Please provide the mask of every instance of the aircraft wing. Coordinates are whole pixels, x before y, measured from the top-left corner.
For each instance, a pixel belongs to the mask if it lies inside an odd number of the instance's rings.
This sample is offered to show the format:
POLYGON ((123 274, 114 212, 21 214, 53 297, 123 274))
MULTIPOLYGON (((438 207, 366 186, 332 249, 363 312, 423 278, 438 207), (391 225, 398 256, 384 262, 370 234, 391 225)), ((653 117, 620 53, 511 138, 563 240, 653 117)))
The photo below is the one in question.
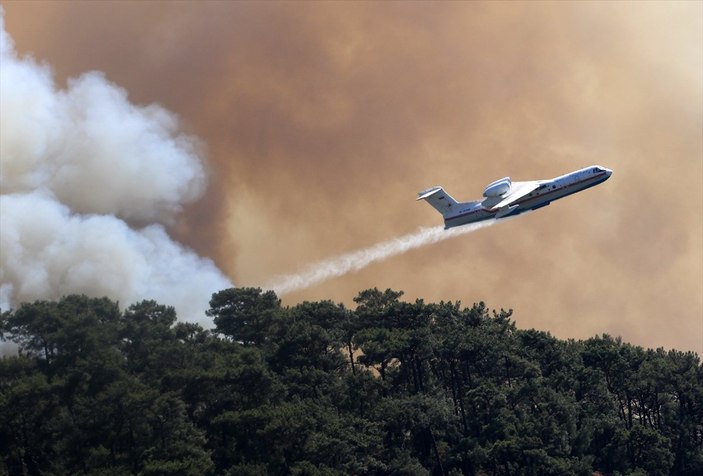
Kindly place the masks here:
POLYGON ((541 185, 542 181, 527 181, 525 182, 513 182, 510 190, 506 196, 499 202, 490 209, 493 211, 500 209, 507 206, 511 206, 514 202, 527 195, 536 189, 541 185))

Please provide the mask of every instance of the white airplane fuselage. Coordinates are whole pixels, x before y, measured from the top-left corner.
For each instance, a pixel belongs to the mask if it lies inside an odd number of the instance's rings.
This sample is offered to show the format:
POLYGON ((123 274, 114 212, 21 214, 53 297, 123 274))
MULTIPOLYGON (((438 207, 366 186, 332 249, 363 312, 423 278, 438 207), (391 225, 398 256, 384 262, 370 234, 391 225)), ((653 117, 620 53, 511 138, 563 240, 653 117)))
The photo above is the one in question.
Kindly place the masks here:
POLYGON ((513 216, 549 205, 553 201, 581 191, 599 184, 607 180, 612 175, 612 170, 598 166, 591 166, 548 180, 543 180, 528 182, 512 182, 507 177, 487 186, 483 200, 467 202, 457 202, 440 187, 436 187, 420 192, 418 200, 425 199, 444 216, 445 229, 484 220, 513 216), (517 197, 511 201, 511 195, 517 197), (495 191, 491 192, 492 185, 495 191))

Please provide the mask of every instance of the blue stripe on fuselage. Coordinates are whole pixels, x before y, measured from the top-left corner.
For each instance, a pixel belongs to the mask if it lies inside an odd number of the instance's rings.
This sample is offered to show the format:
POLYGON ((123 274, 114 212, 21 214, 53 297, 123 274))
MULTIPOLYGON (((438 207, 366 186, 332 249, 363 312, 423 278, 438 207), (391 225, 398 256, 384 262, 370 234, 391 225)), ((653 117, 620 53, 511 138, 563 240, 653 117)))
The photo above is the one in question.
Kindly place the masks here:
POLYGON ((608 179, 607 174, 603 173, 604 177, 595 176, 560 188, 532 198, 527 198, 517 202, 521 206, 517 209, 522 209, 522 211, 533 210, 540 207, 544 203, 544 198, 555 193, 556 196, 548 199, 546 203, 557 200, 592 187, 601 183, 608 179), (538 202, 530 206, 524 205, 534 200, 538 202), (582 186, 580 185, 593 179, 592 183, 582 186), (578 186, 579 187, 571 190, 568 189, 578 186))

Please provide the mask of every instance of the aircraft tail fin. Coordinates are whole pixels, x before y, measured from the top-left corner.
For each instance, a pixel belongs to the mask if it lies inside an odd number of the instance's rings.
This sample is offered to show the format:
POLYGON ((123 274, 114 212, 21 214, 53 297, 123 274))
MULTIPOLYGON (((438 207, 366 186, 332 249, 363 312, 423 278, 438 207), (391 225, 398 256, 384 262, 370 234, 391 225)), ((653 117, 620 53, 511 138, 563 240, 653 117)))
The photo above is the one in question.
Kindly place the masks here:
POLYGON ((453 212, 459 204, 456 200, 443 190, 443 188, 439 186, 435 186, 418 193, 419 197, 415 200, 425 200, 445 217, 453 212))

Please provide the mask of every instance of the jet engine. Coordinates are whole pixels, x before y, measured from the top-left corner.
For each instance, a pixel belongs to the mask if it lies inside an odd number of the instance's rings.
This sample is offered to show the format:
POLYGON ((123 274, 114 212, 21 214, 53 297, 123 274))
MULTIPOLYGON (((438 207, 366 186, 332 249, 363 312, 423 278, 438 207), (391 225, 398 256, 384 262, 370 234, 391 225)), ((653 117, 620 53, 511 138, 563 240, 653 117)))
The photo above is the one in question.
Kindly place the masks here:
POLYGON ((483 197, 497 197, 502 195, 510 190, 512 182, 509 177, 504 177, 489 184, 485 189, 483 193, 483 197))

